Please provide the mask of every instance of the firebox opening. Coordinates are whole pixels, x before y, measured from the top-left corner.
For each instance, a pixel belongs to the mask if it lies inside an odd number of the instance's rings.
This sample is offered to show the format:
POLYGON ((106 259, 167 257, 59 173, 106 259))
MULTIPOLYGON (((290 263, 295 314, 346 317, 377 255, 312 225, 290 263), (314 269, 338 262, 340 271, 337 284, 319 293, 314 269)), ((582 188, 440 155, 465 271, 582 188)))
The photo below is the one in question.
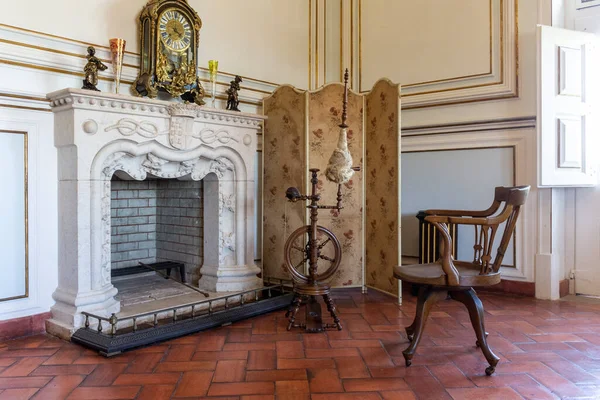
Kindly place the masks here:
MULTIPOLYGON (((169 261, 183 263, 185 270, 185 281, 190 284, 197 285, 200 275, 199 271, 203 261, 203 186, 202 181, 175 179, 150 178, 143 181, 134 180, 125 173, 117 171, 111 180, 111 270, 113 276, 135 277, 140 275, 129 275, 140 262, 147 264, 169 261)), ((181 281, 180 270, 176 268, 170 271, 172 277, 181 281)))

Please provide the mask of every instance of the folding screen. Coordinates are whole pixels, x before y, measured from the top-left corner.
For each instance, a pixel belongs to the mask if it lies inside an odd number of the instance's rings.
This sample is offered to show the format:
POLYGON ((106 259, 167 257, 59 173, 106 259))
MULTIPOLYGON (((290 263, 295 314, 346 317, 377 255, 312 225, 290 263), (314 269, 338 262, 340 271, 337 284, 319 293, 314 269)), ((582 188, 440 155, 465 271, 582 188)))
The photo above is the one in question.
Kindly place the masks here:
POLYGON ((401 132, 400 111, 400 87, 387 80, 379 80, 374 86, 371 92, 366 95, 366 169, 365 173, 366 189, 366 285, 390 293, 399 293, 397 280, 393 278, 390 266, 401 264, 400 185, 400 138, 401 132))
MULTIPOLYGON (((319 210, 319 224, 332 230, 340 242, 343 252, 340 267, 330 282, 333 287, 371 287, 397 295, 397 285, 392 276, 393 266, 400 263, 399 187, 400 171, 399 145, 400 141, 399 86, 382 79, 376 84, 373 91, 367 94, 348 93, 348 144, 355 166, 362 167, 343 188, 343 209, 339 213, 335 210, 319 210)), ((289 86, 281 86, 270 96, 264 100, 264 114, 269 117, 265 124, 263 140, 264 173, 263 196, 263 248, 262 257, 264 276, 287 279, 288 275, 283 259, 283 250, 286 239, 294 230, 307 223, 306 202, 290 203, 286 201, 285 190, 293 185, 306 194, 309 188, 308 168, 319 168, 319 189, 322 195, 321 204, 332 205, 336 203, 337 185, 326 180, 324 173, 329 159, 338 141, 344 85, 336 83, 327 85, 314 92, 301 91, 289 86)))

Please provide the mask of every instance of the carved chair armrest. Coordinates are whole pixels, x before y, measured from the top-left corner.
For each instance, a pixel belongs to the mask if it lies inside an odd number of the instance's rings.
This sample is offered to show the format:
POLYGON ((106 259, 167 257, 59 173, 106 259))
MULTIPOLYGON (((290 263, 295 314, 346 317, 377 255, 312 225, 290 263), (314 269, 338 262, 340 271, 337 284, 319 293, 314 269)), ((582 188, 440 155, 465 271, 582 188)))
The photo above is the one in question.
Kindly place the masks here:
POLYGON ((455 210, 433 209, 427 210, 424 212, 428 215, 444 216, 459 217, 487 217, 493 214, 499 209, 500 203, 495 201, 488 209, 484 210, 455 210))
POLYGON ((487 226, 498 225, 505 221, 511 214, 513 207, 511 206, 506 206, 500 214, 492 217, 473 217, 457 216, 431 215, 426 217, 425 221, 432 223, 439 223, 461 225, 476 225, 487 226))
MULTIPOLYGON (((440 261, 443 270, 447 277, 448 285, 451 286, 459 286, 459 275, 458 271, 454 265, 452 255, 452 239, 449 232, 447 223, 434 221, 429 221, 435 226, 441 234, 442 240, 442 245, 440 261)), ((426 220, 432 218, 427 216, 426 220)))

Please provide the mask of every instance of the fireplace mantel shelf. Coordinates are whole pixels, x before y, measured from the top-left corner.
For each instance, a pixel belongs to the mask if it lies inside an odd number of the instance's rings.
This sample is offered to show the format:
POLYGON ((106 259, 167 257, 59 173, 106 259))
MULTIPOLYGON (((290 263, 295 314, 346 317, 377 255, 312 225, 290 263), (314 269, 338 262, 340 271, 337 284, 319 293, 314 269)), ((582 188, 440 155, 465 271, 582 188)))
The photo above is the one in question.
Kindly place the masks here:
POLYGON ((150 115, 168 118, 173 112, 182 114, 199 119, 216 123, 223 122, 244 125, 258 126, 268 117, 260 115, 212 108, 191 103, 185 103, 174 101, 157 100, 126 95, 91 91, 82 89, 68 88, 47 94, 47 98, 54 112, 70 109, 101 110, 105 112, 126 113, 133 115, 144 116, 150 115))
POLYGON ((120 303, 114 298, 118 290, 111 284, 111 178, 117 172, 139 182, 149 177, 203 181, 204 190, 203 209, 203 259, 200 271, 201 280, 193 283, 203 289, 215 292, 251 290, 262 285, 257 275, 261 272, 254 262, 254 240, 257 136, 265 116, 216 109, 178 102, 157 100, 77 89, 64 89, 47 95, 55 118, 55 145, 58 151, 59 191, 59 285, 53 296, 57 303, 52 308, 53 318, 47 322, 47 331, 67 339, 83 322, 81 311, 108 314, 120 312, 120 303))

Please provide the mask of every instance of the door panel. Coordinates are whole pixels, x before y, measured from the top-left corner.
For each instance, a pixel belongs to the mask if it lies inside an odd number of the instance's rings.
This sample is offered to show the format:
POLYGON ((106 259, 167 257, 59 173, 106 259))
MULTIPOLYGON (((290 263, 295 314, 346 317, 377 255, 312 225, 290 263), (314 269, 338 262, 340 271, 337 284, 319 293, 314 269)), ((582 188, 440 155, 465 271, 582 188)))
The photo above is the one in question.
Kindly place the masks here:
POLYGON ((543 26, 538 26, 538 185, 542 187, 579 187, 594 186, 597 182, 598 160, 596 142, 599 134, 597 121, 599 89, 598 72, 599 68, 597 38, 591 34, 543 26))

